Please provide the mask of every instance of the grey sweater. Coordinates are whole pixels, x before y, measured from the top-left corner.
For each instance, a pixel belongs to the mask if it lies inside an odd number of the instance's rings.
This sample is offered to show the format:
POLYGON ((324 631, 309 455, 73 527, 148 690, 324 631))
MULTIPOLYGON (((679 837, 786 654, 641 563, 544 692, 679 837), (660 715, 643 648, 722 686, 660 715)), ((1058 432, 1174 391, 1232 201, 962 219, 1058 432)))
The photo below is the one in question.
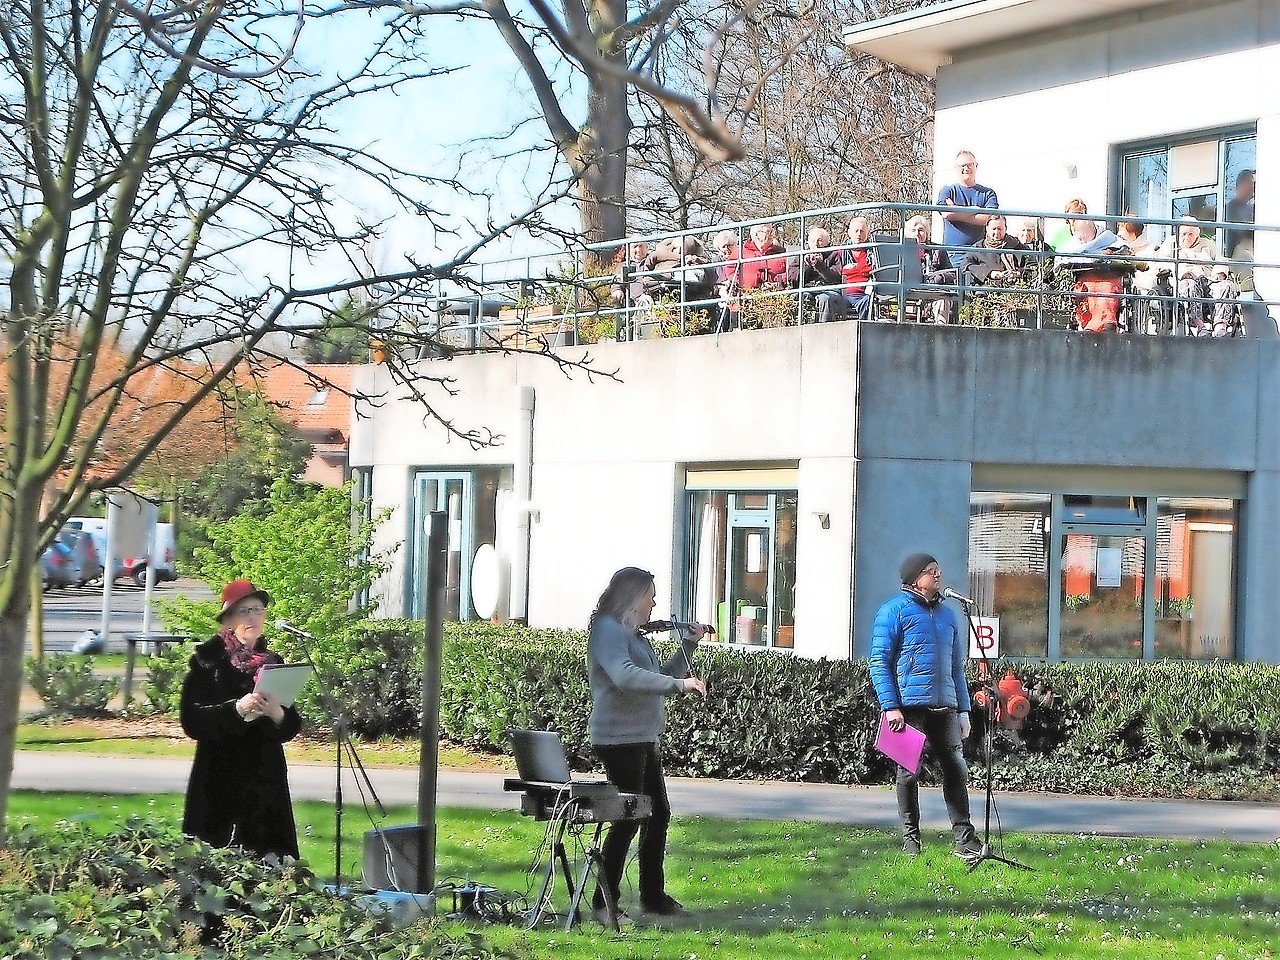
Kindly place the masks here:
POLYGON ((679 693, 682 689, 681 679, 688 675, 688 657, 696 647, 696 643, 685 642, 684 648, 660 666, 649 640, 637 632, 628 630, 618 619, 601 616, 591 628, 588 643, 589 677, 593 703, 589 726, 592 744, 608 745, 657 742, 664 727, 663 697, 679 693))

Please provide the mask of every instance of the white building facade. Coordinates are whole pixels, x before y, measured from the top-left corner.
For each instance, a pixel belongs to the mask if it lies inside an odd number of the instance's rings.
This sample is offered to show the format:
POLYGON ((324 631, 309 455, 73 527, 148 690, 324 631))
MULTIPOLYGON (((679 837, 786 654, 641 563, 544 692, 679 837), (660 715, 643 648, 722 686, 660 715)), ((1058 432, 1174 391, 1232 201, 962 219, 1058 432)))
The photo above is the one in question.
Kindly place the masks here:
MULTIPOLYGON (((842 321, 702 336, 558 348, 558 354, 615 376, 588 376, 534 355, 482 355, 418 361, 423 376, 451 378, 457 395, 431 394, 439 417, 459 427, 492 430, 494 443, 475 447, 447 431, 377 364, 361 369, 353 389, 387 399, 356 411, 349 457, 368 512, 391 509, 380 542, 400 548, 377 590, 384 615, 421 615, 424 515, 439 508, 449 515, 449 616, 517 618, 539 626, 582 627, 613 570, 626 565, 646 566, 658 579, 659 614, 714 623, 724 642, 831 658, 866 655, 875 609, 897 589, 897 564, 909 551, 926 550, 940 559, 947 583, 972 597, 1000 629, 1004 654, 1051 659, 1192 657, 1280 660, 1272 600, 1280 579, 1280 339, 1205 340, 842 321), (472 597, 472 578, 490 587, 497 573, 497 603, 472 597)), ((1257 171, 1257 224, 1280 222, 1280 99, 1280 3, 1167 0, 955 0, 848 31, 848 42, 938 77, 937 182, 949 182, 956 149, 973 150, 1006 209, 1053 210, 1078 195, 1094 214, 1135 209, 1157 219, 1225 212, 1239 171, 1257 171)), ((1257 261, 1280 260, 1268 250, 1259 227, 1257 261)), ((1268 271, 1259 268, 1258 293, 1270 299, 1268 271)))

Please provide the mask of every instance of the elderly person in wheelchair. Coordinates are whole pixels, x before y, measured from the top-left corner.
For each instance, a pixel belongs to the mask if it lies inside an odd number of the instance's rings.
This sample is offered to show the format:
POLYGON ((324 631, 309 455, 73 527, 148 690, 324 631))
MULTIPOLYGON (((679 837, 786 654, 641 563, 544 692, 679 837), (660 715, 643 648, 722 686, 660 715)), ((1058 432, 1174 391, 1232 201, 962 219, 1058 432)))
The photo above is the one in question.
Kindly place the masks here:
POLYGON ((1127 276, 1133 273, 1133 262, 1110 258, 1128 256, 1130 249, 1112 230, 1100 229, 1096 221, 1077 217, 1072 222, 1072 239, 1063 244, 1055 261, 1055 269, 1069 271, 1077 276, 1074 288, 1076 321, 1080 330, 1088 332, 1103 332, 1118 331, 1120 324, 1121 295, 1127 276))
POLYGON ((1184 331, 1188 336, 1205 337, 1223 337, 1236 334, 1239 323, 1239 287, 1213 241, 1202 234, 1199 222, 1186 216, 1175 231, 1156 248, 1152 258, 1159 277, 1169 270, 1171 277, 1176 275, 1176 297, 1184 331))

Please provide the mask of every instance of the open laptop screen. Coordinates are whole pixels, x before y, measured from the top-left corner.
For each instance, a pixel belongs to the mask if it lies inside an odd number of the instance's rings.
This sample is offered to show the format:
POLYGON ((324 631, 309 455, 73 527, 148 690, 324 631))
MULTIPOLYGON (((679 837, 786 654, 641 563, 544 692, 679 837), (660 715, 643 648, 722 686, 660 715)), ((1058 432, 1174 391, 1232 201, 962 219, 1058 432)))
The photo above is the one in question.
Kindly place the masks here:
POLYGON ((572 779, 559 734, 549 731, 512 730, 508 733, 520 778, 528 782, 565 783, 572 779))

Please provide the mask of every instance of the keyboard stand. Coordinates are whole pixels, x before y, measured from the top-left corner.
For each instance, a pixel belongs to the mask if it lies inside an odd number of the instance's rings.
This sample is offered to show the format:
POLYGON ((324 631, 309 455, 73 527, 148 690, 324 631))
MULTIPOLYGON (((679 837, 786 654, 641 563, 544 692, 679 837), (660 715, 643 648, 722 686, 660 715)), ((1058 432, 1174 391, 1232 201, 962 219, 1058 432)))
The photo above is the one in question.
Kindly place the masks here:
POLYGON ((529 913, 527 929, 534 929, 548 909, 554 888, 557 867, 561 872, 570 901, 564 929, 567 933, 580 918, 588 884, 594 875, 605 901, 604 912, 605 925, 620 931, 618 906, 603 877, 604 864, 601 843, 605 826, 613 822, 647 818, 651 810, 651 801, 643 795, 619 794, 616 788, 609 784, 555 787, 515 780, 506 780, 503 789, 525 791, 522 813, 553 822, 546 866, 538 893, 529 913), (567 833, 586 838, 583 857, 576 879, 565 841, 567 833))

